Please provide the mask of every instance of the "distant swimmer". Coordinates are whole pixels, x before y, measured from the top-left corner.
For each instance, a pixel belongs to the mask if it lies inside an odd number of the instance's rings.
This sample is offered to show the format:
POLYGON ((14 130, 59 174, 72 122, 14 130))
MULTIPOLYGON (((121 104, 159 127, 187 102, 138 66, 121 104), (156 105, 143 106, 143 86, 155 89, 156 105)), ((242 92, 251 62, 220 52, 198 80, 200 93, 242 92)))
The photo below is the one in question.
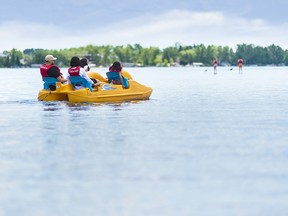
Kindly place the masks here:
POLYGON ((239 73, 242 73, 243 61, 244 60, 240 57, 239 57, 238 61, 237 64, 238 62, 239 73))
POLYGON ((214 74, 217 74, 217 70, 218 62, 217 58, 214 58, 212 62, 212 63, 214 70, 214 74))

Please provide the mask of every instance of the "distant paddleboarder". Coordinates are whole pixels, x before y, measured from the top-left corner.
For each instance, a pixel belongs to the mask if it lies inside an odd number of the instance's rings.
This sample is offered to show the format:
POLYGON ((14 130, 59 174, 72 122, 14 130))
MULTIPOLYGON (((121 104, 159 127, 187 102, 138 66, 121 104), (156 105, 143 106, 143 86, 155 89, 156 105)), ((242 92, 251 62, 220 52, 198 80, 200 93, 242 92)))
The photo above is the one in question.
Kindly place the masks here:
POLYGON ((239 73, 242 73, 243 61, 244 60, 240 57, 239 56, 237 63, 238 63, 239 73))
POLYGON ((214 74, 217 74, 217 70, 218 62, 217 58, 215 57, 212 62, 212 63, 214 70, 214 74))

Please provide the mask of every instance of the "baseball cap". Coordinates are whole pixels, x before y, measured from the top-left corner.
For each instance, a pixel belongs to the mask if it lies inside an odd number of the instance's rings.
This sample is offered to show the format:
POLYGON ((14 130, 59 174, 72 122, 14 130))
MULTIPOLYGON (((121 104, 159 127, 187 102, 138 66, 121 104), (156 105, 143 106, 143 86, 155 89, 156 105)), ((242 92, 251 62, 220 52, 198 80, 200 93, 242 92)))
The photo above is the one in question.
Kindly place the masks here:
POLYGON ((45 57, 45 61, 49 61, 48 62, 56 60, 58 58, 56 58, 52 55, 48 55, 45 57))

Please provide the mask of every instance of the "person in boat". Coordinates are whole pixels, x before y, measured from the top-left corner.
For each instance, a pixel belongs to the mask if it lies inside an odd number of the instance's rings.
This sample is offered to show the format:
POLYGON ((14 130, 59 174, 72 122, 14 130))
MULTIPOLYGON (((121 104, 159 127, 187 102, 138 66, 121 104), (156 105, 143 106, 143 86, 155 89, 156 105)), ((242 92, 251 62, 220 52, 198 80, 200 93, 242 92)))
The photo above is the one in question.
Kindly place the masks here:
POLYGON ((244 60, 240 57, 239 57, 237 62, 239 70, 239 73, 242 73, 243 61, 244 60))
MULTIPOLYGON (((45 63, 43 63, 40 67, 40 71, 42 78, 43 82, 45 77, 52 77, 56 78, 59 82, 63 83, 67 82, 67 79, 65 79, 58 66, 54 64, 55 60, 57 60, 57 58, 52 55, 46 55, 45 59, 45 63)), ((56 88, 56 86, 52 85, 53 86, 49 86, 50 90, 55 90, 56 88)))
POLYGON ((90 71, 90 68, 88 64, 88 59, 86 58, 82 58, 80 61, 81 65, 79 65, 83 68, 85 68, 83 69, 87 72, 90 71))
MULTIPOLYGON (((92 85, 92 87, 96 87, 100 85, 100 83, 98 82, 94 83, 94 81, 88 77, 85 70, 81 66, 81 62, 79 57, 75 56, 74 55, 71 59, 70 63, 70 67, 68 68, 67 79, 70 84, 71 82, 70 76, 80 76, 86 80, 86 81, 92 85)), ((84 87, 80 85, 79 86, 75 86, 76 89, 80 89, 84 87)))
POLYGON ((217 70, 218 62, 217 58, 214 58, 212 62, 212 63, 214 70, 214 74, 217 74, 217 70))
MULTIPOLYGON (((86 58, 82 58, 81 60, 80 58, 80 64, 81 68, 82 68, 86 71, 84 72, 89 72, 90 70, 90 68, 88 64, 88 59, 86 58)), ((90 78, 92 77, 89 78, 95 83, 100 83, 100 81, 94 78, 90 78)))
POLYGON ((123 76, 122 73, 122 65, 119 61, 115 61, 109 68, 109 72, 106 73, 108 80, 111 84, 121 84, 124 88, 128 88, 128 79, 123 76), (115 76, 115 74, 116 73, 119 75, 115 76))

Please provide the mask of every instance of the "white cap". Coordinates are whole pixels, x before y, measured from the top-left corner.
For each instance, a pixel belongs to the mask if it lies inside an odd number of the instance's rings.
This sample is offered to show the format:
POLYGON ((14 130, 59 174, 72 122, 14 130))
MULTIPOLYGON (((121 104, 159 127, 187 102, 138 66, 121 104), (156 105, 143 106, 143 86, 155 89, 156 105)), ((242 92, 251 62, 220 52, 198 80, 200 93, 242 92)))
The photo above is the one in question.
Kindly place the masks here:
POLYGON ((45 61, 50 62, 55 60, 58 58, 56 58, 52 55, 48 55, 45 57, 45 61))

